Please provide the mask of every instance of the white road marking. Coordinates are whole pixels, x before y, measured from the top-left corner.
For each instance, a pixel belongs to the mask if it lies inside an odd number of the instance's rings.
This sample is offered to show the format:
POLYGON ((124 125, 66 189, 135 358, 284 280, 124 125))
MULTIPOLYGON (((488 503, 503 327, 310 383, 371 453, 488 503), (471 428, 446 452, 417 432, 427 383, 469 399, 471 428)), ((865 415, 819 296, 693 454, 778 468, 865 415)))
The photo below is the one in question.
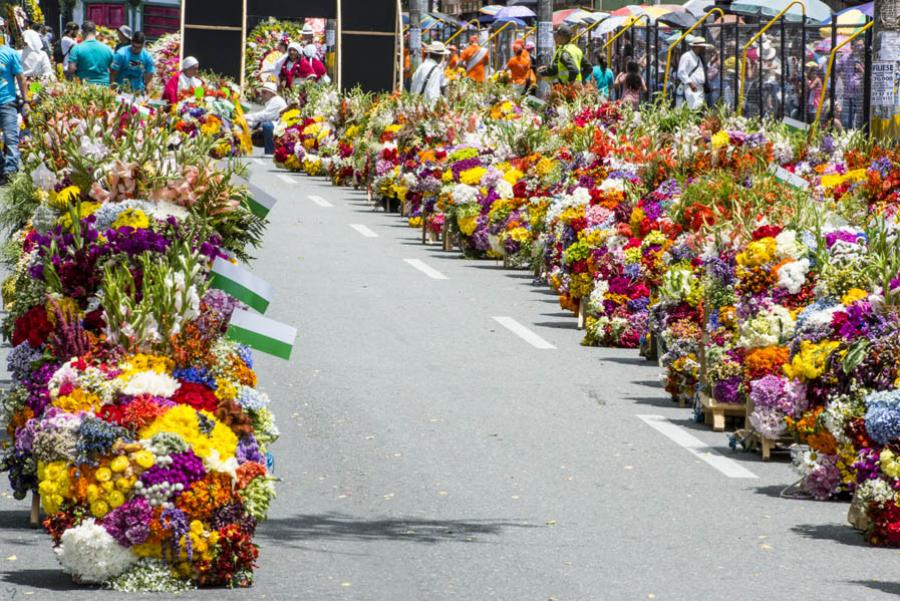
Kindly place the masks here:
POLYGON ((283 173, 276 174, 277 178, 285 183, 290 185, 294 185, 298 183, 296 178, 290 176, 290 175, 283 173))
POLYGON ((658 415, 638 415, 637 417, 678 445, 682 447, 699 459, 705 462, 729 478, 737 478, 756 479, 757 475, 736 462, 722 455, 682 428, 672 423, 662 416, 658 415))
POLYGON ((556 347, 527 328, 511 317, 505 316, 494 316, 493 319, 518 336, 536 348, 541 349, 555 349, 556 347))
POLYGON ((375 238, 379 236, 368 227, 362 224, 349 224, 351 228, 355 230, 363 236, 369 238, 375 238))
POLYGON ((333 205, 322 197, 317 195, 309 195, 308 198, 317 205, 321 207, 332 207, 333 205))
POLYGON ((444 280, 449 279, 445 275, 418 259, 404 259, 405 262, 426 275, 431 279, 440 280, 444 280))

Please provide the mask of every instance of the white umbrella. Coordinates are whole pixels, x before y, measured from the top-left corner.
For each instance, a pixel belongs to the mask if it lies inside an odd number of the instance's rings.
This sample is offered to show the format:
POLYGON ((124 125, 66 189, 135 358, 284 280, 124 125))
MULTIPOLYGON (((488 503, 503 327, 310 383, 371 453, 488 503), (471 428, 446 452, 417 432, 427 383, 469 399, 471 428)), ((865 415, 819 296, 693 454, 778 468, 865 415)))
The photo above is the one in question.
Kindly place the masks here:
POLYGON ((614 16, 607 19, 594 29, 593 32, 596 36, 604 35, 612 32, 621 27, 633 17, 629 16, 614 16))
MULTIPOLYGON (((761 15, 765 17, 773 17, 790 4, 792 0, 735 0, 730 7, 730 12, 748 15, 761 15)), ((819 22, 829 19, 832 13, 831 8, 820 0, 805 0, 807 20, 819 22)), ((788 11, 787 16, 793 20, 800 20, 802 13, 800 6, 795 5, 788 11)))
POLYGON ((594 12, 582 19, 588 24, 592 24, 598 21, 601 21, 610 17, 610 14, 605 12, 594 12))
POLYGON ((683 6, 686 11, 697 17, 700 17, 706 14, 714 5, 714 0, 688 0, 683 6))

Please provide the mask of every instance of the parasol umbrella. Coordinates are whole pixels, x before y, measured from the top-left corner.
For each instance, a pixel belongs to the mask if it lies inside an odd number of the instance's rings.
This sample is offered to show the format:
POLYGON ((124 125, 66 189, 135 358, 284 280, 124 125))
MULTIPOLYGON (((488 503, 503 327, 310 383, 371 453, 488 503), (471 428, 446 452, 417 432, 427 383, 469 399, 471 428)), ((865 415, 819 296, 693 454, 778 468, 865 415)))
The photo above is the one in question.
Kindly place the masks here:
POLYGON ((536 14, 532 10, 524 6, 517 5, 515 6, 508 6, 504 7, 494 15, 496 20, 504 20, 512 18, 520 19, 536 17, 536 14))
POLYGON ((557 27, 565 22, 569 24, 581 24, 581 18, 591 15, 591 13, 579 8, 574 8, 555 11, 552 16, 552 23, 554 27, 557 27), (574 16, 574 20, 570 19, 574 16))
POLYGON ((583 18, 583 21, 588 24, 592 24, 597 22, 602 21, 610 17, 610 14, 605 12, 592 12, 588 16, 583 18))
POLYGON ((669 25, 677 28, 688 29, 696 23, 698 19, 688 12, 673 12, 661 16, 656 19, 657 22, 669 25))
POLYGON ((479 10, 480 13, 485 15, 494 16, 505 7, 498 5, 486 5, 479 10))
POLYGON ((714 5, 714 0, 688 0, 683 6, 685 11, 699 18, 706 14, 714 5))
POLYGON ((537 6, 539 0, 509 0, 506 6, 515 6, 519 5, 530 6, 537 6))
POLYGON ((593 34, 597 37, 610 33, 623 26, 632 18, 628 16, 611 16, 605 20, 593 30, 593 34))
POLYGON ((860 27, 866 24, 872 17, 859 7, 853 7, 837 13, 822 23, 829 26, 820 28, 820 34, 824 37, 830 37, 833 25, 837 25, 838 34, 851 35, 860 27))
POLYGON ((524 28, 528 26, 524 21, 519 18, 515 17, 504 17, 495 19, 492 26, 495 30, 509 22, 514 24, 517 28, 524 28))
POLYGON ((429 15, 430 14, 437 18, 442 20, 446 23, 454 27, 458 28, 462 26, 462 21, 457 18, 438 11, 430 11, 429 15))
MULTIPOLYGON (((735 0, 730 7, 730 12, 738 14, 767 17, 772 18, 789 5, 792 0, 735 0)), ((830 7, 821 0, 805 0, 807 20, 821 22, 829 18, 832 13, 830 7)), ((785 14, 788 20, 799 21, 802 17, 802 11, 799 5, 795 5, 785 14)))

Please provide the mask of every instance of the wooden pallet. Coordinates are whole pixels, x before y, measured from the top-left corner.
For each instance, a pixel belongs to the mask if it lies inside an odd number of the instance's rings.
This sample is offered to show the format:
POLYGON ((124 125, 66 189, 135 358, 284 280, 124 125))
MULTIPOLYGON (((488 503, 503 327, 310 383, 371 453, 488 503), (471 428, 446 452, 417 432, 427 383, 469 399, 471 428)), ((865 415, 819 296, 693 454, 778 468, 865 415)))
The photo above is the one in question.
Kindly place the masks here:
POLYGON ((747 408, 746 404, 725 404, 716 402, 713 398, 701 392, 700 395, 700 401, 704 416, 704 423, 711 426, 714 431, 721 432, 725 430, 725 421, 726 417, 746 417, 747 412, 747 408))

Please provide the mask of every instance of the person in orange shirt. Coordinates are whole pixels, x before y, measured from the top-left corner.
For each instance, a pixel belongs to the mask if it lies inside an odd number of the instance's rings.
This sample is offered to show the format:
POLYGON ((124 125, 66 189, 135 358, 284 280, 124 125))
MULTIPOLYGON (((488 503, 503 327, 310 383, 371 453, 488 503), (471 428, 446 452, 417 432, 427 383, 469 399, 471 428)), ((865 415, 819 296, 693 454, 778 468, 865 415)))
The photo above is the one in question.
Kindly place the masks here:
POLYGON ((460 61, 468 77, 477 82, 482 83, 485 81, 486 71, 486 66, 489 61, 489 52, 479 44, 479 35, 472 35, 469 40, 470 44, 461 52, 460 61))
POLYGON ((455 45, 451 45, 447 47, 450 53, 448 60, 448 70, 455 70, 459 66, 460 58, 458 50, 455 45))
POLYGON ((511 81, 518 92, 524 92, 528 89, 533 73, 530 55, 524 48, 524 42, 521 40, 516 40, 513 45, 514 54, 507 63, 507 70, 511 81))

